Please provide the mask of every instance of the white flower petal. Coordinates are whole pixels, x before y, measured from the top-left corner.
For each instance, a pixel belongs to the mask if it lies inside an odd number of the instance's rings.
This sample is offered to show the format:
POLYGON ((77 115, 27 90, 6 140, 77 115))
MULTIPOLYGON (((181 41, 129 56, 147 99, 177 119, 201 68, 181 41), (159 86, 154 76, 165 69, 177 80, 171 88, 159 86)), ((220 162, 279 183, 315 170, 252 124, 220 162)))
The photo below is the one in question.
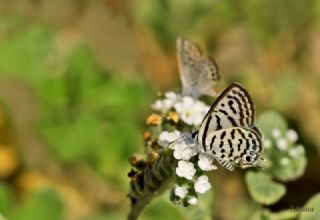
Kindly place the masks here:
POLYGON ((305 147, 304 149, 303 145, 298 145, 297 148, 296 148, 299 154, 304 154, 305 152, 305 147))
POLYGON ((298 139, 298 135, 296 131, 292 129, 289 129, 286 134, 286 136, 289 141, 289 142, 293 143, 297 141, 298 139))
POLYGON ((279 138, 276 143, 278 149, 284 151, 288 148, 288 143, 286 139, 284 138, 279 138))
POLYGON ((174 190, 176 196, 180 197, 182 199, 187 195, 188 191, 186 187, 180 186, 176 186, 174 190))
POLYGON ((212 154, 204 153, 200 153, 199 156, 198 165, 201 170, 205 171, 209 171, 217 169, 217 167, 211 163, 214 161, 214 158, 212 154))
POLYGON ((171 132, 165 131, 164 131, 159 135, 158 144, 161 146, 165 148, 169 146, 169 145, 175 141, 176 141, 181 137, 181 133, 178 131, 171 132))
POLYGON ((177 102, 173 106, 179 115, 182 120, 183 121, 188 124, 197 126, 200 125, 203 119, 209 108, 210 107, 200 101, 196 100, 191 97, 187 96, 185 96, 177 102))
POLYGON ((151 105, 152 109, 159 111, 166 111, 172 108, 175 103, 180 99, 180 96, 177 94, 173 92, 167 92, 166 94, 165 92, 165 97, 164 99, 158 100, 153 104, 151 105))
POLYGON ((191 197, 188 199, 188 203, 191 205, 196 205, 198 203, 198 199, 195 197, 191 197))
POLYGON ((179 95, 177 93, 173 92, 166 92, 165 95, 166 98, 170 100, 174 100, 174 101, 178 99, 179 95))
POLYGON ((186 161, 197 154, 199 149, 197 144, 196 144, 194 139, 192 138, 190 133, 183 133, 180 135, 180 139, 175 142, 171 145, 169 146, 174 150, 173 154, 176 159, 180 160, 184 160, 186 161))
POLYGON ((194 186, 196 192, 200 193, 204 193, 208 191, 211 187, 211 185, 208 180, 208 177, 205 175, 203 175, 199 177, 196 182, 194 186))
POLYGON ((184 161, 179 161, 178 163, 178 167, 176 169, 176 174, 181 177, 183 177, 189 180, 192 180, 193 177, 196 172, 195 167, 194 169, 194 164, 190 162, 184 161))
POLYGON ((297 148, 291 148, 289 151, 289 155, 294 158, 298 157, 299 156, 299 152, 297 148))
POLYGON ((289 159, 287 157, 283 157, 282 159, 281 157, 280 163, 281 165, 285 166, 289 164, 289 159))
POLYGON ((281 131, 278 129, 276 128, 272 130, 272 136, 275 138, 279 138, 281 135, 281 131))

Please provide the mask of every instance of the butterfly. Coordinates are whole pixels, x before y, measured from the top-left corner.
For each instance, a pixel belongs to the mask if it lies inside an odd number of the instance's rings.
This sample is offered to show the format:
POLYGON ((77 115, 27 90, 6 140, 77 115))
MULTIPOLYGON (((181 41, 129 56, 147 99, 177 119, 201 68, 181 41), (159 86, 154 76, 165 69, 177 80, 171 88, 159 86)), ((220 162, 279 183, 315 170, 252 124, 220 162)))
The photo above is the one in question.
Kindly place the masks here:
POLYGON ((223 91, 215 101, 204 118, 197 132, 193 133, 193 137, 203 151, 212 154, 219 164, 231 171, 237 166, 244 168, 257 166, 263 150, 262 139, 262 134, 254 123, 255 110, 252 99, 247 91, 238 83, 234 83, 223 91))
POLYGON ((177 41, 177 50, 178 64, 182 86, 182 95, 187 96, 191 96, 197 98, 202 95, 206 95, 213 96, 214 94, 212 88, 215 83, 220 79, 219 70, 217 65, 213 59, 208 56, 205 56, 202 51, 198 48, 196 44, 187 39, 180 37, 177 41))

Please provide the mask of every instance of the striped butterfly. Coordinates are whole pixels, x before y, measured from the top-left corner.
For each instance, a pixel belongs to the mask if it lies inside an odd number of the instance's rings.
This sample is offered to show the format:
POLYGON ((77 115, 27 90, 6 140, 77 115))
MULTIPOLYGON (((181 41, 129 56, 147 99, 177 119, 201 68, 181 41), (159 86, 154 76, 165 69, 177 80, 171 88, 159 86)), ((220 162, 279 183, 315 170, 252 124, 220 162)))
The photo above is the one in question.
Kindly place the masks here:
POLYGON ((201 123, 199 131, 193 134, 193 136, 204 151, 212 153, 215 159, 224 167, 231 171, 237 166, 244 168, 256 166, 260 159, 262 159, 260 155, 263 149, 262 146, 262 135, 258 128, 254 124, 254 117, 255 113, 253 101, 247 91, 238 83, 234 83, 227 88, 215 101, 201 123))
POLYGON ((202 51, 198 48, 196 44, 187 39, 180 37, 177 41, 177 53, 180 76, 182 84, 182 95, 187 96, 191 96, 197 98, 201 95, 206 95, 213 96, 214 94, 212 88, 215 82, 220 79, 218 67, 214 60, 208 56, 205 56, 202 51))

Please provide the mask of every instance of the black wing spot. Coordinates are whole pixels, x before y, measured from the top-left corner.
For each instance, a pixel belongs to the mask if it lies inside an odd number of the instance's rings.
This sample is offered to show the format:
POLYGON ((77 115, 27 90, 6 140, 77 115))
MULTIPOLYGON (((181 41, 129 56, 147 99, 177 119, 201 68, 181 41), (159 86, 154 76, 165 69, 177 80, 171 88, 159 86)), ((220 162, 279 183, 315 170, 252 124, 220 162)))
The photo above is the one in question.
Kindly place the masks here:
MULTIPOLYGON (((219 116, 215 115, 217 123, 217 130, 222 129, 221 120, 219 116)), ((207 125, 209 124, 208 122, 207 125)))
POLYGON ((214 142, 216 137, 216 136, 215 134, 211 140, 210 147, 211 150, 213 147, 214 142))
POLYGON ((234 149, 232 148, 231 148, 228 156, 229 158, 233 156, 234 149))
POLYGON ((235 137, 235 130, 234 128, 231 132, 231 138, 234 139, 235 137))
POLYGON ((229 116, 228 115, 228 119, 232 125, 233 126, 237 126, 237 124, 234 119, 233 117, 229 116))
POLYGON ((230 139, 228 139, 228 143, 230 147, 231 149, 232 147, 232 143, 230 139))
POLYGON ((226 133, 226 131, 223 131, 221 134, 220 139, 223 139, 225 137, 226 133))
POLYGON ((237 129, 237 130, 243 139, 246 139, 245 134, 239 129, 237 129))
POLYGON ((243 144, 243 140, 241 139, 239 139, 238 150, 240 153, 242 142, 243 144))
POLYGON ((233 107, 233 103, 234 103, 231 99, 230 101, 229 99, 228 104, 233 113, 236 114, 237 112, 235 108, 233 107))
POLYGON ((228 114, 225 110, 219 109, 219 113, 220 112, 227 116, 228 114))
POLYGON ((223 140, 222 142, 221 140, 219 147, 222 148, 224 144, 223 140))

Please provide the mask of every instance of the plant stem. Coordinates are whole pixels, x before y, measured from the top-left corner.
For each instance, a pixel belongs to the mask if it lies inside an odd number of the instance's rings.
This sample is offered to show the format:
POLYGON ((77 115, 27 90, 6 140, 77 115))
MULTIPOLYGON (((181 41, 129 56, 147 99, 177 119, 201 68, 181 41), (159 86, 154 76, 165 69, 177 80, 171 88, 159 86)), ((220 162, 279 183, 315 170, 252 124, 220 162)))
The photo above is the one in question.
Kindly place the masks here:
POLYGON ((164 192, 173 182, 176 177, 175 172, 176 162, 172 155, 172 151, 168 151, 166 152, 162 152, 161 156, 151 165, 144 169, 140 175, 136 178, 131 180, 130 185, 130 190, 129 197, 131 200, 131 209, 128 215, 128 220, 136 220, 148 204, 155 198, 164 192))

